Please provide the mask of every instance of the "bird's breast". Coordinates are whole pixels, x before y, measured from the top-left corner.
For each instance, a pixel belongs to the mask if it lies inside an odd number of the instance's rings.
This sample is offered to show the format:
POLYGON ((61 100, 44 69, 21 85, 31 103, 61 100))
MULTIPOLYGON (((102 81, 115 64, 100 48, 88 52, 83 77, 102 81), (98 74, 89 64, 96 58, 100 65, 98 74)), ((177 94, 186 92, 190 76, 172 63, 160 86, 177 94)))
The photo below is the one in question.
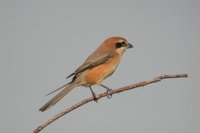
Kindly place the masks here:
POLYGON ((120 57, 122 57, 118 54, 117 53, 114 57, 107 62, 103 64, 99 65, 95 67, 90 70, 88 70, 85 74, 85 79, 84 77, 86 85, 87 86, 88 86, 96 84, 100 84, 102 81, 103 80, 109 76, 114 72, 118 65, 120 61, 120 57))

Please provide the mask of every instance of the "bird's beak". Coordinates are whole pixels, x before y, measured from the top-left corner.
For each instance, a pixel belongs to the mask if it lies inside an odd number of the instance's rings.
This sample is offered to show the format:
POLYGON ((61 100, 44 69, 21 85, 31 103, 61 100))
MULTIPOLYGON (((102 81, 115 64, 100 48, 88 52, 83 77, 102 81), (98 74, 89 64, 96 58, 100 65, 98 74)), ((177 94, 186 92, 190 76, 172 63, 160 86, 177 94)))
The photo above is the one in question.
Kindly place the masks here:
POLYGON ((133 48, 133 45, 129 43, 125 46, 128 48, 133 48))

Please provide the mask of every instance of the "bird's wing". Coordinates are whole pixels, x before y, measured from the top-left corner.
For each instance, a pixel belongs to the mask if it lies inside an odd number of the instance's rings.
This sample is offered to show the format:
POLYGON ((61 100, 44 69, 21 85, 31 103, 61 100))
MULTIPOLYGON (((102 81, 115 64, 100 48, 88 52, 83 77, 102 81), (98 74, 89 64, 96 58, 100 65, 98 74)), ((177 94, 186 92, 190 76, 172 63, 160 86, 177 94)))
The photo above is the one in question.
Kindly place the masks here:
POLYGON ((82 72, 88 69, 90 69, 94 67, 104 63, 110 60, 114 55, 114 53, 110 53, 108 54, 104 54, 104 56, 98 56, 92 55, 94 56, 89 56, 87 60, 73 73, 68 76, 67 78, 71 77, 72 76, 82 72))

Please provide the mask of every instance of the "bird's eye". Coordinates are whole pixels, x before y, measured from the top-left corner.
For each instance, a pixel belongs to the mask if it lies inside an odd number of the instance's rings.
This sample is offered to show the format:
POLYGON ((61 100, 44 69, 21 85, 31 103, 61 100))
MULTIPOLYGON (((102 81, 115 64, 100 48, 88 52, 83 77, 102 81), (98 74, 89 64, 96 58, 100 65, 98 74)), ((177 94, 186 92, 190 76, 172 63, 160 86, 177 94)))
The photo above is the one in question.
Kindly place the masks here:
POLYGON ((116 44, 116 48, 120 48, 125 46, 126 44, 124 41, 122 42, 117 42, 116 44))

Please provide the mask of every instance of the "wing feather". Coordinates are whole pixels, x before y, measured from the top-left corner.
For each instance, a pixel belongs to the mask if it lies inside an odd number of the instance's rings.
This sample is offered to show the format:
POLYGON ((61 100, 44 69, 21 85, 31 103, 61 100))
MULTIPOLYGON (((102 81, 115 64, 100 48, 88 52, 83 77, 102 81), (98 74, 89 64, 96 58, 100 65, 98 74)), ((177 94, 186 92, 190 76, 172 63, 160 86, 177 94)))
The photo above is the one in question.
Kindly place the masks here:
POLYGON ((73 73, 68 76, 67 78, 72 77, 70 76, 77 75, 79 73, 80 73, 86 70, 94 68, 94 67, 104 63, 110 60, 114 55, 114 53, 111 53, 107 54, 104 56, 99 57, 97 55, 96 58, 91 58, 91 56, 89 56, 87 60, 73 73))

